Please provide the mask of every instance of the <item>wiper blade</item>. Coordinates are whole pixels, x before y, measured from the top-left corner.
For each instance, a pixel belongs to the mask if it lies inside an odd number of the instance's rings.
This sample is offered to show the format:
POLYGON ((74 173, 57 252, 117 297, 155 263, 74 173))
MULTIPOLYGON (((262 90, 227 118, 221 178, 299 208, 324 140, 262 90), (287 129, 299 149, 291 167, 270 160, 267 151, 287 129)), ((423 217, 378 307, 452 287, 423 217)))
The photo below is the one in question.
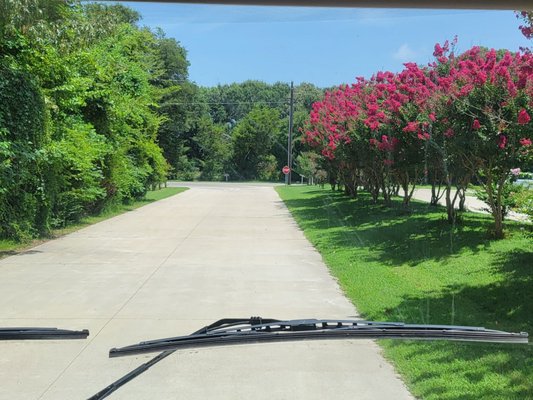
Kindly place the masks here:
POLYGON ((528 343, 528 333, 512 333, 478 327, 439 325, 418 325, 390 322, 382 322, 355 320, 321 320, 313 319, 280 321, 276 320, 264 320, 257 318, 253 320, 243 320, 230 326, 217 327, 213 328, 206 327, 198 333, 187 335, 142 342, 138 344, 110 350, 109 357, 115 357, 183 349, 243 344, 307 340, 358 339, 399 339, 422 340, 447 340, 504 343, 528 343))
POLYGON ((86 329, 80 331, 63 329, 53 328, 29 327, 11 327, 9 328, 0 328, 0 340, 52 340, 75 339, 86 339, 90 332, 86 329))
POLYGON ((136 345, 110 349, 109 357, 116 357, 154 352, 161 352, 157 356, 128 373, 88 399, 89 400, 100 400, 107 397, 124 385, 179 349, 254 343, 322 339, 375 339, 380 338, 434 340, 432 339, 508 343, 528 343, 528 333, 511 333, 476 327, 437 325, 411 325, 394 322, 379 322, 356 320, 318 320, 314 319, 298 320, 290 320, 264 319, 259 316, 249 318, 240 318, 222 319, 200 329, 189 335, 142 342, 136 345))

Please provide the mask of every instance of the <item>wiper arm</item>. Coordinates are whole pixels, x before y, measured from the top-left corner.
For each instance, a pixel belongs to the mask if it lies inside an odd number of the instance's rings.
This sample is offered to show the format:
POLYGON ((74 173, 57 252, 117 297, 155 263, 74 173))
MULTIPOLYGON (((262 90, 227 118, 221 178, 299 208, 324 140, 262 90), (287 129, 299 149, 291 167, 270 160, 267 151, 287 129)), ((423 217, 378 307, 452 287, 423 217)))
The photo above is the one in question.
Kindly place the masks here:
POLYGON ((314 319, 281 321, 277 320, 266 320, 256 319, 262 322, 258 324, 242 322, 229 327, 208 328, 194 334, 143 342, 129 346, 111 349, 109 355, 114 357, 182 349, 242 344, 307 340, 353 339, 383 339, 442 340, 505 343, 528 343, 528 333, 513 333, 476 327, 440 325, 416 325, 399 323, 352 320, 318 320, 314 319))
MULTIPOLYGON (((177 350, 168 350, 162 352, 151 360, 141 365, 128 373, 89 398, 88 400, 100 400, 106 398, 121 387, 141 374, 157 363, 175 352, 177 350)), ((255 325, 264 322, 266 323, 278 321, 271 319, 264 319, 253 317, 248 319, 230 318, 222 319, 202 328, 190 335, 205 334, 217 329, 228 328, 234 326, 240 326, 245 324, 255 325)))
POLYGON ((88 399, 89 400, 102 400, 127 383, 179 349, 229 345, 252 343, 328 339, 376 339, 381 338, 430 340, 434 339, 506 343, 528 343, 528 333, 511 333, 476 327, 437 325, 411 325, 393 322, 379 322, 355 320, 287 320, 265 319, 259 317, 222 319, 200 329, 189 335, 142 342, 135 345, 110 349, 109 357, 116 357, 153 352, 162 352, 157 356, 133 370, 88 399))
POLYGON ((80 331, 63 329, 53 328, 27 327, 12 327, 10 328, 0 328, 0 340, 51 340, 74 339, 86 339, 90 332, 86 329, 80 331))

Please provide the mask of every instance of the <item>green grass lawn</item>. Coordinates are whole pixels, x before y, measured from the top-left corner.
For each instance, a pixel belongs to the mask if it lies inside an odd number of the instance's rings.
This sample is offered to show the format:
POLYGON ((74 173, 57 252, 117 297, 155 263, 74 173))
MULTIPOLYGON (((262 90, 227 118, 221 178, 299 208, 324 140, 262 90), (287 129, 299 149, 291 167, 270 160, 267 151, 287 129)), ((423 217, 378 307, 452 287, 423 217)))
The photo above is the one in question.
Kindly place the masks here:
MULTIPOLYGON (((407 214, 398 202, 392 209, 372 204, 367 196, 354 200, 329 190, 309 187, 280 187, 276 189, 309 239, 318 250, 345 292, 365 318, 413 323, 472 325, 504 330, 533 332, 533 239, 531 227, 517 223, 509 224, 507 238, 499 241, 489 241, 487 233, 491 223, 490 218, 481 214, 465 213, 461 224, 451 228, 446 221, 444 210, 415 201, 412 214, 407 214)), ((382 340, 385 357, 392 361, 415 396, 424 399, 533 399, 533 346, 445 342, 423 342, 382 340)))
POLYGON ((0 258, 10 255, 16 254, 18 252, 39 244, 48 239, 58 237, 73 232, 82 228, 102 221, 113 217, 128 211, 132 211, 145 205, 177 194, 186 190, 188 188, 168 187, 161 189, 147 192, 145 198, 126 205, 118 205, 112 208, 106 210, 99 215, 87 217, 76 223, 60 229, 56 229, 51 232, 50 238, 44 238, 22 243, 10 240, 0 240, 0 258))

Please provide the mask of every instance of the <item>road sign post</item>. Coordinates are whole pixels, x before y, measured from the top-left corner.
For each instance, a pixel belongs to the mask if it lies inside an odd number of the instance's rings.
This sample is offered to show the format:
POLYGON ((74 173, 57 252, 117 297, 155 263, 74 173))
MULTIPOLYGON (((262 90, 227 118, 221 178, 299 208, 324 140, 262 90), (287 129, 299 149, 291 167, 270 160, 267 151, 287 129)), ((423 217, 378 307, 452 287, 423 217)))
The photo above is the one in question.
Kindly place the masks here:
POLYGON ((289 175, 291 171, 289 167, 287 165, 282 168, 282 171, 285 176, 285 184, 289 184, 289 179, 290 175, 289 175))

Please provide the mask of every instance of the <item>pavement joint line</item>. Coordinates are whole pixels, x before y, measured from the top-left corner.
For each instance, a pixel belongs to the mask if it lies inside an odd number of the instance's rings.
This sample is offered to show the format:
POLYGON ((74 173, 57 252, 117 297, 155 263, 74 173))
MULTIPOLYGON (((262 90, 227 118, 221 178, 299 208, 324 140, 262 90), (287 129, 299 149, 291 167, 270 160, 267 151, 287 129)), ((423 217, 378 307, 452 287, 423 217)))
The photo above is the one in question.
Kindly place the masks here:
POLYGON ((194 232, 205 219, 208 218, 215 207, 211 206, 209 210, 192 229, 187 236, 182 239, 168 255, 153 271, 135 291, 115 313, 114 315, 110 317, 107 321, 98 331, 95 336, 89 335, 92 337, 86 344, 66 366, 41 394, 38 398, 38 400, 42 399, 46 394, 63 375, 85 350, 98 336, 108 325, 127 305, 138 293, 153 276, 181 246, 194 232))

